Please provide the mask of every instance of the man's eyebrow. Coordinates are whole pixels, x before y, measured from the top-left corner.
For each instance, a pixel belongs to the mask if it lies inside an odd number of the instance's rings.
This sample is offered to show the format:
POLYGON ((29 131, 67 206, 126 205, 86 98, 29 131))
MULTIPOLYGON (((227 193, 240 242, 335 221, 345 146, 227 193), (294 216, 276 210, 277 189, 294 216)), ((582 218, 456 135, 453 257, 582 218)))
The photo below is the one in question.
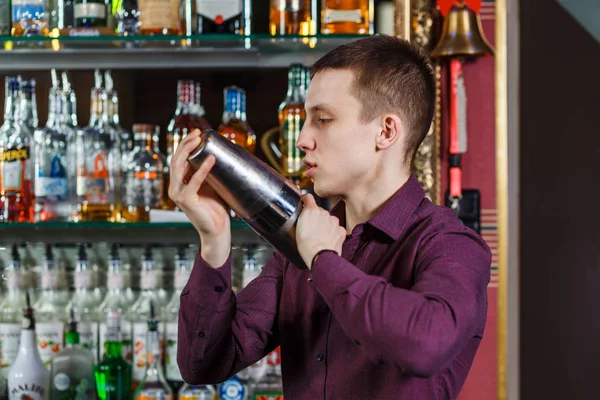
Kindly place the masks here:
POLYGON ((313 113, 317 112, 322 111, 329 113, 333 113, 334 111, 333 107, 323 103, 319 103, 310 107, 307 111, 313 113))

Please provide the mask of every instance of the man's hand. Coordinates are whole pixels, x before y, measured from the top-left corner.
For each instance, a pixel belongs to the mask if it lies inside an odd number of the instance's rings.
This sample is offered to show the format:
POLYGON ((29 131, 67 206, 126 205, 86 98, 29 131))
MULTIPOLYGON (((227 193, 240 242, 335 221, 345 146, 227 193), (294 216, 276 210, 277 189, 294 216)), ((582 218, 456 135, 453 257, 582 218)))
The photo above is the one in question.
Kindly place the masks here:
POLYGON ((346 234, 346 229, 340 226, 338 218, 330 215, 325 209, 319 208, 311 194, 302 195, 303 209, 297 221, 296 234, 296 239, 299 252, 306 265, 310 270, 313 257, 321 250, 332 250, 341 255, 342 247, 346 234))

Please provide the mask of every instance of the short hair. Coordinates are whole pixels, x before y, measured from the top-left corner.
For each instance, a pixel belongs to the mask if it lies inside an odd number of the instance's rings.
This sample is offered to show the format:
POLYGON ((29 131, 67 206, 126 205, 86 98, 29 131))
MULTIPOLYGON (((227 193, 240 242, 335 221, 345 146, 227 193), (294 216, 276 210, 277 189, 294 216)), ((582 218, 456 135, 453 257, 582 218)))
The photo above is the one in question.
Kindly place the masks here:
POLYGON ((337 47, 329 52, 313 64, 311 71, 311 77, 321 71, 328 69, 346 69, 355 72, 355 78, 352 84, 352 93, 362 104, 360 119, 365 124, 386 113, 394 113, 399 115, 407 130, 405 161, 409 166, 415 153, 429 131, 433 117, 435 105, 435 84, 433 71, 428 57, 409 42, 389 35, 376 35, 355 40, 337 47))

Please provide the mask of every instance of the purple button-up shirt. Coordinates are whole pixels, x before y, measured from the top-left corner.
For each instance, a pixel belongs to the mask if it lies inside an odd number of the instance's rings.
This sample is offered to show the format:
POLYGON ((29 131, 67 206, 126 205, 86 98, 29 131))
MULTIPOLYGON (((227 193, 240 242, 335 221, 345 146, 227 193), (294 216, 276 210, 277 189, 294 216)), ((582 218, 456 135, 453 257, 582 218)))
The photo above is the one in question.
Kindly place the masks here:
MULTIPOLYGON (((182 292, 179 319, 178 363, 184 380, 190 383, 219 383, 263 357, 280 345, 284 393, 286 400, 307 399, 455 399, 465 381, 483 334, 487 309, 487 287, 490 277, 491 254, 489 248, 477 233, 461 225, 451 210, 434 205, 424 197, 424 192, 413 175, 384 205, 370 221, 356 226, 344 242, 341 257, 334 253, 322 253, 314 263, 312 271, 297 269, 278 253, 273 255, 257 277, 236 296, 231 290, 231 256, 221 268, 213 269, 198 255, 188 283, 182 292)), ((345 227, 345 203, 339 202, 331 211, 345 227)))

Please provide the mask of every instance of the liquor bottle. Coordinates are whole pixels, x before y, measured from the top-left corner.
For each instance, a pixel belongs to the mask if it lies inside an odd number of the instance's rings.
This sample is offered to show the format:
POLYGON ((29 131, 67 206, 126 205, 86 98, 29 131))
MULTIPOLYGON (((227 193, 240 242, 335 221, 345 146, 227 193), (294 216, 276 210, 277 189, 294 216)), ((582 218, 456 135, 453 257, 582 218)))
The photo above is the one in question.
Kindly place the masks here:
MULTIPOLYGON (((133 358, 133 386, 136 387, 142 381, 147 364, 146 358, 148 349, 146 341, 147 322, 150 318, 151 304, 156 305, 160 311, 165 306, 169 299, 166 290, 160 287, 163 281, 161 272, 155 266, 153 259, 151 246, 147 245, 144 250, 144 254, 142 260, 142 268, 140 274, 140 286, 141 292, 138 298, 129 311, 127 319, 132 322, 132 335, 134 351, 133 358)), ((164 332, 161 327, 160 332, 164 332)))
POLYGON ((64 125, 68 126, 71 130, 76 130, 78 126, 77 113, 77 109, 76 107, 77 103, 76 94, 73 90, 66 71, 61 72, 62 83, 61 102, 61 107, 63 119, 61 121, 64 125))
POLYGON ((225 34, 246 35, 250 35, 251 7, 250 0, 225 0, 221 1, 207 0, 196 0, 198 16, 198 34, 225 34))
POLYGON ((314 0, 271 0, 270 11, 270 34, 274 36, 277 35, 300 35, 304 36, 316 34, 317 12, 317 8, 314 0))
POLYGON ((230 378, 219 385, 218 393, 219 399, 224 400, 248 400, 252 399, 251 388, 247 379, 240 378, 239 374, 230 378))
POLYGON ((160 209, 163 201, 164 179, 164 164, 159 154, 155 153, 152 142, 153 126, 149 124, 135 124, 133 127, 135 146, 132 156, 124 172, 124 183, 122 205, 122 220, 126 222, 149 222, 150 209, 160 209))
POLYGON ((106 70, 104 73, 105 83, 105 94, 106 100, 105 107, 108 120, 106 122, 111 128, 117 132, 119 141, 119 147, 123 162, 122 168, 125 168, 130 158, 133 147, 133 135, 122 127, 120 124, 118 92, 114 88, 114 83, 112 78, 112 74, 110 70, 106 70))
POLYGON ((11 32, 11 0, 0 0, 0 36, 9 36, 11 32))
MULTIPOLYGON (((104 299, 98 308, 101 320, 99 328, 99 359, 103 358, 107 350, 107 341, 108 327, 106 322, 111 313, 117 312, 121 317, 130 310, 136 299, 136 295, 131 288, 130 280, 130 271, 125 268, 121 263, 119 252, 119 246, 116 244, 112 244, 107 269, 107 283, 108 291, 104 299)), ((132 334, 131 322, 120 317, 120 337, 122 341, 123 358, 130 363, 133 361, 132 334)))
POLYGON ((180 306, 180 295, 189 278, 190 272, 190 265, 186 255, 186 246, 180 246, 175 257, 174 286, 174 291, 171 298, 164 311, 165 331, 164 336, 165 340, 165 370, 167 382, 174 391, 178 391, 184 383, 177 362, 178 321, 179 310, 180 306))
POLYGON ((18 97, 18 104, 15 111, 14 124, 3 129, 0 141, 0 172, 2 183, 3 202, 2 207, 5 222, 34 222, 34 201, 33 184, 34 166, 31 151, 31 146, 33 142, 33 130, 29 127, 38 122, 33 121, 34 111, 33 99, 35 86, 35 81, 21 81, 18 97))
POLYGON ((196 120, 195 125, 199 127, 202 130, 206 129, 210 129, 211 127, 206 118, 206 114, 205 109, 202 104, 201 97, 201 86, 200 82, 194 82, 194 87, 195 93, 194 91, 193 111, 190 113, 195 116, 196 120))
POLYGON ((5 152, 9 134, 14 134, 14 129, 16 112, 18 105, 20 78, 7 76, 5 80, 4 123, 0 126, 0 222, 7 222, 6 218, 8 211, 4 206, 7 200, 4 188, 4 179, 2 178, 4 166, 5 156, 11 154, 5 152))
POLYGON ((107 3, 102 0, 75 0, 74 7, 74 19, 75 27, 85 28, 96 27, 107 27, 107 3))
POLYGON ((50 374, 51 380, 50 400, 93 400, 97 398, 94 374, 94 357, 89 351, 80 347, 80 335, 77 328, 77 323, 74 310, 70 309, 70 318, 68 322, 68 328, 65 337, 65 348, 52 358, 50 374))
POLYGON ((250 126, 247 121, 246 108, 246 93, 244 89, 234 86, 229 86, 224 89, 224 110, 221 123, 218 129, 218 133, 234 143, 239 145, 244 148, 250 153, 254 153, 256 141, 256 135, 250 126))
POLYGON ((96 69, 95 78, 95 86, 91 91, 91 106, 90 119, 87 127, 77 132, 75 141, 76 185, 76 211, 73 218, 75 222, 84 221, 97 221, 118 222, 120 218, 120 208, 118 195, 119 179, 121 171, 121 158, 118 146, 118 140, 116 132, 106 124, 103 117, 105 102, 104 90, 102 88, 102 76, 96 69))
POLYGON ((46 2, 43 0, 12 0, 12 36, 48 36, 49 31, 48 22, 48 11, 46 8, 46 2))
POLYGON ((9 399, 20 399, 43 400, 47 398, 49 390, 49 371, 42 361, 36 345, 36 328, 34 312, 30 305, 29 293, 26 291, 26 307, 23 312, 19 350, 15 360, 9 371, 8 378, 9 399))
POLYGON ((146 346, 146 368, 142 379, 134 394, 134 400, 173 400, 173 392, 167 383, 163 374, 161 363, 161 337, 158 325, 158 321, 155 311, 155 303, 151 300, 149 304, 150 309, 147 323, 146 346))
POLYGON ((101 400, 131 400, 131 377, 132 371, 131 364, 126 361, 123 357, 122 342, 121 334, 122 330, 121 323, 121 314, 116 311, 112 311, 107 315, 106 326, 106 352, 100 363, 95 366, 95 373, 98 398, 101 400))
POLYGON ((217 395, 215 389, 210 385, 192 385, 185 383, 181 388, 178 393, 178 400, 217 400, 217 395))
POLYGON ((65 311, 66 306, 69 300, 68 293, 65 287, 66 272, 60 263, 55 263, 52 245, 46 244, 45 262, 41 274, 41 285, 42 293, 35 303, 34 307, 38 312, 38 323, 36 328, 39 350, 42 361, 49 367, 53 356, 60 352, 63 346, 65 327, 65 321, 67 321, 67 315, 65 311))
POLYGON ((12 259, 7 270, 5 271, 6 281, 6 296, 0 304, 0 398, 6 398, 8 373, 18 353, 21 333, 21 322, 23 309, 26 309, 25 286, 25 275, 24 270, 21 264, 21 259, 17 245, 12 244, 12 259))
POLYGON ((71 132, 63 128, 64 124, 60 124, 61 116, 61 93, 55 69, 52 69, 52 86, 49 93, 49 106, 47 122, 44 128, 38 129, 34 133, 33 157, 35 164, 34 186, 35 202, 35 221, 70 221, 72 209, 68 191, 69 172, 67 164, 68 144, 74 138, 66 136, 71 132))
POLYGON ((139 30, 140 34, 153 36, 162 35, 178 35, 182 33, 182 28, 180 18, 180 5, 179 0, 138 0, 138 16, 139 30))
POLYGON ((254 384, 253 391, 253 395, 252 399, 258 400, 263 399, 284 400, 281 374, 280 357, 280 348, 277 348, 266 356, 266 365, 267 367, 266 372, 259 381, 254 384))
POLYGON ((101 316, 98 308, 102 299, 94 294, 92 272, 88 265, 86 249, 85 244, 80 244, 78 248, 78 257, 74 273, 74 287, 75 291, 66 307, 65 311, 72 310, 79 317, 78 328, 78 332, 81 348, 92 354, 94 362, 98 362, 98 333, 101 316))
POLYGON ((374 34, 374 0, 323 0, 321 8, 322 21, 321 22, 321 32, 324 34, 374 34))

